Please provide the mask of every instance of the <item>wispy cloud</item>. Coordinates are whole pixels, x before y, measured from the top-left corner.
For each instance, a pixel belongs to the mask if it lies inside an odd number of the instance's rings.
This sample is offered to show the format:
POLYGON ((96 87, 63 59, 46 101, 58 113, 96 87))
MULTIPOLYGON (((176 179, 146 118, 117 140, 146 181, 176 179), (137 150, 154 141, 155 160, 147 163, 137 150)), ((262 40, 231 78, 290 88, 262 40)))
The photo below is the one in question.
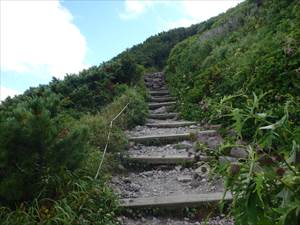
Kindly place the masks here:
POLYGON ((8 96, 12 97, 16 95, 21 94, 20 92, 13 89, 2 86, 0 86, 0 102, 6 99, 8 96))
POLYGON ((67 9, 62 6, 58 0, 46 1, 38 1, 32 0, 20 1, 17 0, 13 1, 1 1, 1 71, 10 71, 22 73, 31 73, 40 76, 51 76, 62 77, 67 73, 79 72, 84 66, 84 62, 87 46, 85 38, 74 24, 72 15, 67 9))
POLYGON ((177 27, 186 27, 206 20, 219 14, 224 12, 242 2, 244 0, 207 0, 195 1, 189 0, 186 0, 175 3, 179 5, 177 7, 181 13, 181 15, 178 19, 174 20, 167 20, 167 19, 163 21, 163 26, 165 30, 177 27))
POLYGON ((136 18, 145 12, 145 11, 156 3, 155 1, 145 0, 125 0, 125 11, 119 14, 120 18, 125 20, 132 19, 136 18))
POLYGON ((192 0, 172 1, 168 0, 164 1, 159 1, 129 0, 125 0, 124 5, 124 11, 119 15, 123 19, 138 19, 140 15, 146 14, 151 8, 159 12, 160 8, 163 4, 168 6, 169 9, 174 11, 174 15, 176 13, 177 19, 172 19, 164 18, 163 13, 159 17, 160 24, 164 31, 170 29, 177 27, 186 27, 206 20, 221 13, 226 11, 226 10, 235 6, 244 0, 192 0))

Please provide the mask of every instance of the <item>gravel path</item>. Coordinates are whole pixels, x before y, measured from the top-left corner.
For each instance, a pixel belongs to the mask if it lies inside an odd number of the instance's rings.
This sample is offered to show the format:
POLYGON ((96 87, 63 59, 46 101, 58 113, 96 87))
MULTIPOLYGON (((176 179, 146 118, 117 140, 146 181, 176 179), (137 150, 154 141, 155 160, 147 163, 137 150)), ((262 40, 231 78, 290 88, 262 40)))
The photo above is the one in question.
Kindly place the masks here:
POLYGON ((175 118, 173 119, 167 119, 163 120, 155 119, 148 119, 147 122, 150 123, 167 123, 182 122, 188 122, 190 121, 183 120, 179 120, 175 118))
POLYGON ((129 150, 128 153, 130 155, 137 155, 156 156, 176 155, 179 155, 186 156, 194 152, 192 148, 193 148, 193 143, 190 141, 183 141, 175 144, 171 144, 160 146, 147 146, 140 144, 133 145, 129 150))
POLYGON ((141 172, 131 172, 126 176, 115 176, 112 180, 111 184, 112 184, 115 190, 117 190, 122 198, 152 197, 157 196, 166 196, 188 194, 198 194, 223 191, 222 184, 220 180, 209 181, 208 176, 207 178, 208 172, 204 175, 199 176, 192 168, 182 168, 181 166, 177 166, 173 169, 169 170, 152 170, 141 172))
POLYGON ((146 126, 138 126, 133 129, 134 130, 128 131, 127 130, 127 135, 136 137, 143 136, 154 135, 173 134, 179 134, 186 133, 195 132, 201 128, 194 125, 193 125, 189 127, 165 128, 150 128, 146 126))
MULTIPOLYGON (((196 220, 192 220, 188 218, 178 219, 169 218, 149 217, 144 218, 143 216, 140 220, 135 220, 125 217, 121 217, 120 216, 119 221, 121 225, 134 225, 132 224, 139 225, 204 225, 205 223, 204 221, 200 222, 196 220)), ((218 216, 208 219, 208 223, 205 225, 234 225, 234 222, 232 218, 223 218, 218 216)))
MULTIPOLYGON (((131 198, 164 197, 180 195, 191 194, 203 194, 224 191, 222 180, 217 178, 209 179, 209 166, 203 162, 197 162, 191 167, 185 167, 181 165, 171 166, 162 165, 161 167, 153 166, 152 168, 141 171, 127 171, 127 173, 122 175, 115 175, 112 179, 110 185, 121 198, 131 198)), ((188 156, 194 155, 199 156, 200 152, 195 152, 195 142, 185 140, 174 144, 168 144, 161 146, 147 146, 134 142, 130 142, 130 147, 127 153, 132 156, 188 156)), ((157 217, 146 214, 147 215, 138 214, 139 218, 132 218, 124 216, 118 217, 119 225, 204 225, 204 221, 202 221, 201 216, 193 217, 183 217, 174 215, 166 217, 157 217)), ((134 137, 169 134, 195 133, 206 128, 198 124, 183 127, 169 128, 152 128, 145 126, 137 126, 133 129, 127 132, 128 136, 134 137)), ((145 76, 145 84, 151 90, 165 90, 165 79, 162 73, 153 73, 145 76)), ((214 133, 205 133, 197 134, 197 140, 201 141, 207 147, 214 149, 223 142, 222 137, 214 133)), ((208 219, 207 225, 234 225, 234 221, 230 218, 226 218, 222 215, 208 219)), ((176 114, 176 118, 164 120, 148 119, 147 122, 152 124, 165 123, 184 122, 183 120, 179 120, 176 114)), ((154 110, 150 110, 150 114, 154 113, 159 114, 172 112, 173 107, 163 107, 154 110)), ((199 211, 203 218, 203 209, 202 207, 199 211)), ((152 97, 157 98, 157 94, 152 93, 152 97)), ((170 96, 166 92, 164 96, 170 96)), ((134 212, 132 216, 137 214, 134 212)))

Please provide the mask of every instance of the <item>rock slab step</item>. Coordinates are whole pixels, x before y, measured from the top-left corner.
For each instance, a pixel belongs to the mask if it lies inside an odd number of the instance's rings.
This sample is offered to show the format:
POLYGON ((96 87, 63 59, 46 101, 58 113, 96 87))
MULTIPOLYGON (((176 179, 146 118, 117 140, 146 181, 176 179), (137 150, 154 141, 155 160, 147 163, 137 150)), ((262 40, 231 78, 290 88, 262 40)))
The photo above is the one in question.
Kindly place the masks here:
POLYGON ((193 162, 195 159, 195 158, 192 154, 191 156, 185 155, 187 156, 181 155, 167 155, 157 156, 139 155, 131 155, 127 157, 129 160, 136 161, 144 163, 151 165, 159 165, 163 164, 167 165, 171 165, 189 162, 193 162))
POLYGON ((165 106, 171 106, 176 105, 176 102, 174 101, 170 101, 172 102, 161 102, 149 103, 148 105, 150 110, 151 108, 151 110, 155 109, 165 106))
POLYGON ((166 97, 152 97, 151 96, 150 101, 155 102, 162 102, 175 101, 176 99, 176 98, 168 96, 164 96, 166 97))
POLYGON ((149 118, 152 119, 171 119, 179 116, 179 114, 177 113, 151 113, 150 115, 149 113, 149 118))
POLYGON ((169 91, 167 90, 158 90, 156 91, 149 91, 149 94, 152 96, 162 96, 170 94, 169 93, 169 91))
POLYGON ((129 141, 132 141, 137 143, 141 143, 145 145, 158 144, 165 144, 177 142, 190 139, 190 133, 184 133, 180 134, 172 134, 154 135, 145 136, 133 137, 129 137, 129 141))
POLYGON ((169 122, 153 123, 148 123, 145 125, 149 127, 164 128, 170 128, 181 127, 194 125, 198 124, 195 122, 185 121, 179 122, 181 121, 176 122, 178 121, 174 122, 169 122))
MULTIPOLYGON (((220 192, 214 192, 216 193, 198 194, 188 194, 173 196, 166 196, 162 197, 162 196, 155 197, 141 198, 137 198, 121 199, 120 202, 120 206, 128 208, 134 208, 157 207, 184 207, 199 206, 206 205, 212 203, 216 203, 222 201, 224 193, 220 192)), ((231 201, 232 197, 231 193, 227 192, 224 198, 225 201, 231 201)))

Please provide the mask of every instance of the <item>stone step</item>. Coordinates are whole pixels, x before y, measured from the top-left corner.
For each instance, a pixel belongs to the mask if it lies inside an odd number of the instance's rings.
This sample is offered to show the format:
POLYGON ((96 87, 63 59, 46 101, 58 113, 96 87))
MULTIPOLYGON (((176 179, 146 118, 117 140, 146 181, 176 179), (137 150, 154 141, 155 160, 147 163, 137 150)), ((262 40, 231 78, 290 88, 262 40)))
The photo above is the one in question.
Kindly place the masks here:
POLYGON ((155 88, 153 87, 148 87, 148 90, 151 91, 168 91, 168 88, 164 87, 155 88))
POLYGON ((151 91, 165 91, 169 89, 165 86, 156 87, 152 86, 147 86, 148 90, 151 91))
POLYGON ((160 88, 167 88, 166 84, 164 83, 158 84, 154 84, 151 82, 145 82, 146 87, 151 88, 157 89, 160 88))
POLYGON ((158 90, 156 91, 149 91, 149 94, 152 96, 162 96, 170 94, 169 93, 169 91, 167 90, 159 90, 161 91, 158 90))
POLYGON ((152 82, 160 83, 164 83, 165 81, 164 76, 159 76, 161 77, 146 77, 144 78, 144 82, 149 82, 154 83, 152 82))
POLYGON ((179 114, 177 113, 160 113, 154 114, 156 113, 152 113, 150 114, 149 114, 148 118, 151 119, 171 119, 179 116, 179 114))
POLYGON ((151 123, 147 123, 146 126, 148 127, 165 128, 171 128, 182 127, 187 126, 194 125, 198 124, 196 122, 184 121, 176 121, 172 122, 167 122, 151 123))
POLYGON ((160 164, 171 165, 178 164, 188 162, 193 162, 195 159, 194 155, 189 156, 187 155, 162 155, 158 156, 140 155, 129 155, 128 158, 131 161, 137 161, 137 162, 149 164, 154 165, 162 165, 160 164))
POLYGON ((158 102, 150 103, 149 104, 148 103, 149 109, 155 109, 159 108, 163 106, 171 106, 176 105, 176 102, 174 101, 170 101, 172 102, 160 102, 156 103, 158 102))
POLYGON ((189 140, 191 137, 190 133, 184 133, 180 134, 172 134, 154 135, 145 136, 133 137, 129 137, 129 141, 132 141, 137 143, 141 143, 145 145, 149 145, 154 144, 152 145, 167 144, 177 142, 185 140, 189 140))
POLYGON ((163 97, 152 97, 151 96, 150 101, 155 102, 165 102, 174 101, 177 99, 175 97, 167 96, 163 97))
MULTIPOLYGON (((223 198, 223 192, 214 192, 216 193, 196 194, 187 194, 172 196, 161 196, 142 198, 136 198, 120 199, 120 207, 130 208, 134 208, 163 207, 173 207, 171 208, 180 207, 178 208, 186 207, 207 206, 208 204, 221 202, 223 198)), ((232 201, 232 195, 228 192, 223 199, 226 201, 232 201)))

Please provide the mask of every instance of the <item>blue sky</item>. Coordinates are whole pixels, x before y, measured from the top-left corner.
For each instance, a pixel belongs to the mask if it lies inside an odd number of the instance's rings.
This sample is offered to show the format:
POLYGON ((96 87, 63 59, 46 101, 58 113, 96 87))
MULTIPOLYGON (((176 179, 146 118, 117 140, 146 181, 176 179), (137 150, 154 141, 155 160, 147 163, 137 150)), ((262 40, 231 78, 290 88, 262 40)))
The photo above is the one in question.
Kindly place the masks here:
POLYGON ((30 87, 48 83, 53 76, 62 79, 66 73, 75 73, 92 65, 97 65, 104 61, 108 60, 132 45, 140 43, 150 36, 169 29, 182 26, 186 27, 192 24, 200 22, 217 15, 238 4, 241 0, 192 0, 180 1, 112 0, 108 1, 102 0, 67 0, 61 1, 57 0, 45 1, 15 0, 13 1, 0 1, 1 9, 1 99, 21 93, 30 87))

